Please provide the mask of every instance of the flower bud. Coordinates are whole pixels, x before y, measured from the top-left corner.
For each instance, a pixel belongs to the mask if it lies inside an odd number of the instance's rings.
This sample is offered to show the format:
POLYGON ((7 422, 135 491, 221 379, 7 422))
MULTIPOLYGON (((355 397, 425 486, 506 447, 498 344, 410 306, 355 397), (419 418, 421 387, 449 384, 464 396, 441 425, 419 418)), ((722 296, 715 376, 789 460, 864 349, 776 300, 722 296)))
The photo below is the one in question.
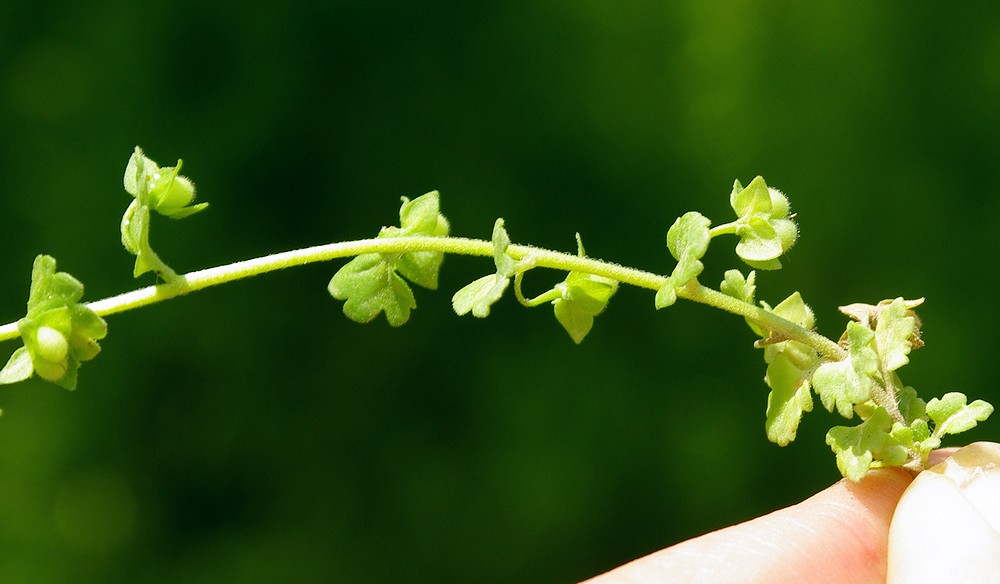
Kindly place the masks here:
POLYGON ((782 253, 786 252, 793 246, 797 239, 798 233, 797 225, 791 219, 777 219, 770 222, 781 244, 782 253))
POLYGON ((177 175, 179 167, 169 167, 160 169, 150 177, 149 188, 151 207, 166 216, 171 216, 193 201, 195 194, 195 188, 192 182, 186 177, 177 175))
POLYGON ((47 326, 42 326, 37 330, 38 356, 46 360, 56 362, 64 360, 67 356, 69 347, 67 339, 59 331, 47 326))
POLYGON ((774 219, 781 219, 787 217, 789 212, 789 203, 787 197, 779 190, 772 187, 768 187, 768 191, 771 199, 771 217, 774 219))
POLYGON ((68 359, 69 346, 66 337, 56 329, 47 326, 43 326, 38 329, 36 334, 37 352, 32 361, 35 372, 44 379, 51 381, 59 381, 65 376, 69 366, 68 359))

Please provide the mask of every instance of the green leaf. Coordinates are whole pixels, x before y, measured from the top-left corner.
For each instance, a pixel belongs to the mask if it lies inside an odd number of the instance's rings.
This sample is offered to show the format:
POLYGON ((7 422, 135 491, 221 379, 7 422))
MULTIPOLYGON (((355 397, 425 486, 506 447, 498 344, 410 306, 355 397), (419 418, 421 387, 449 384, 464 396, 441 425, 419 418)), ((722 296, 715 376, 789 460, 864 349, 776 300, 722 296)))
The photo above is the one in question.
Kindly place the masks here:
POLYGON ((668 231, 667 238, 668 249, 672 255, 678 262, 672 273, 676 286, 683 286, 703 271, 704 266, 700 260, 706 252, 710 241, 709 219, 696 212, 688 212, 676 220, 668 231))
POLYGON ((498 218, 495 223, 492 237, 494 262, 497 270, 495 274, 482 277, 467 285, 455 293, 452 299, 453 308, 460 317, 472 311, 473 317, 484 318, 489 315, 491 306, 501 298, 517 268, 517 262, 506 253, 511 241, 504 227, 504 222, 502 218, 498 218))
POLYGON ((617 281, 596 275, 573 271, 569 273, 565 281, 558 286, 561 291, 561 297, 553 301, 555 315, 558 321, 578 345, 592 329, 594 318, 604 310, 619 286, 617 281))
POLYGON ((977 400, 967 405, 967 398, 964 394, 956 392, 950 392, 940 398, 934 398, 926 403, 926 413, 935 424, 934 435, 939 437, 949 434, 957 434, 973 428, 980 422, 986 420, 992 413, 994 409, 992 405, 982 400, 977 400))
POLYGON ((654 305, 657 310, 671 306, 675 303, 677 299, 676 288, 674 279, 671 276, 664 285, 657 290, 654 301, 654 305))
POLYGON ((755 272, 751 271, 745 278, 739 270, 733 269, 725 272, 723 281, 720 286, 720 291, 729 296, 750 304, 754 304, 756 287, 755 284, 755 272))
POLYGON ((739 218, 744 218, 756 215, 770 215, 771 209, 771 200, 767 185, 761 176, 757 176, 744 189, 739 181, 735 181, 733 191, 730 198, 730 203, 739 218))
POLYGON ((907 386, 900 390, 896 396, 900 412, 908 424, 912 424, 916 421, 923 421, 926 415, 926 402, 920 398, 914 388, 907 386))
POLYGON ((467 285, 455 293, 452 299, 453 310, 461 317, 471 311, 476 318, 484 318, 489 315, 491 306, 501 298, 511 279, 496 273, 484 276, 467 285))
MULTIPOLYGON (((449 235, 449 221, 439 212, 439 192, 433 191, 411 200, 403 196, 399 213, 401 228, 386 228, 379 234, 378 238, 418 236, 443 237, 449 235)), ((392 260, 393 268, 402 276, 414 283, 428 289, 437 289, 440 269, 445 256, 442 252, 424 251, 416 251, 400 254, 392 260)))
POLYGON ((126 250, 136 256, 132 277, 137 278, 145 273, 154 272, 168 282, 176 278, 176 272, 163 262, 150 246, 149 239, 150 212, 148 207, 133 201, 127 209, 122 219, 121 228, 122 243, 126 250))
POLYGON ((783 447, 795 439, 799 423, 804 412, 811 412, 813 403, 808 379, 803 371, 792 364, 785 355, 778 355, 768 366, 765 381, 771 389, 768 399, 765 427, 769 440, 783 447))
POLYGON ((781 255, 783 251, 781 242, 774 227, 766 220, 758 217, 752 217, 737 231, 741 238, 736 247, 737 255, 745 261, 754 261, 763 262, 776 259, 781 255))
POLYGON ((819 366, 813 376, 812 383, 824 406, 831 412, 835 407, 842 416, 849 419, 853 416, 853 405, 870 400, 873 383, 873 377, 878 367, 878 356, 873 348, 874 340, 874 331, 854 321, 848 323, 847 334, 849 345, 849 356, 843 360, 825 363, 819 366))
POLYGON ((898 298, 893 301, 879 313, 875 330, 876 343, 883 367, 886 372, 893 371, 908 363, 909 360, 907 356, 911 349, 911 341, 917 330, 917 325, 915 317, 908 315, 908 309, 902 298, 898 298))
POLYGON ((53 257, 46 255, 37 255, 33 263, 29 296, 27 305, 28 313, 32 314, 78 302, 82 297, 84 289, 83 284, 67 273, 61 272, 56 272, 56 261, 53 257))
POLYGON ((440 212, 440 199, 438 191, 431 191, 411 201, 406 197, 402 197, 402 203, 399 214, 400 218, 400 227, 405 235, 444 236, 448 234, 449 230, 448 222, 440 212))
MULTIPOLYGON (((777 342, 770 342, 765 345, 765 361, 771 363, 778 354, 784 354, 799 368, 805 370, 811 369, 815 364, 817 357, 816 351, 798 341, 788 340, 777 342)), ((764 305, 769 311, 786 320, 806 329, 812 329, 814 325, 814 316, 812 311, 802 299, 798 292, 794 292, 775 307, 773 309, 764 305)), ((764 331, 762 330, 758 333, 765 337, 764 331)), ((751 328, 756 330, 755 325, 751 322, 751 328)))
POLYGON ((31 358, 27 348, 22 346, 14 352, 2 370, 0 370, 0 384, 10 384, 19 382, 30 378, 34 371, 31 358))
POLYGON ((506 253, 511 241, 507 232, 504 227, 504 222, 502 218, 498 218, 495 223, 492 236, 492 241, 494 249, 494 262, 499 276, 508 277, 513 276, 516 270, 516 261, 506 253))
MULTIPOLYGON (((749 304, 753 304, 755 300, 755 293, 756 289, 755 282, 756 271, 751 271, 745 278, 739 270, 732 269, 725 272, 724 279, 720 285, 720 292, 749 304)), ((768 333, 755 322, 750 319, 745 319, 748 325, 754 333, 761 337, 767 337, 768 333)))
MULTIPOLYGON (((335 299, 346 300, 343 310, 348 317, 357 322, 369 322, 383 312, 391 326, 400 326, 408 320, 410 312, 416 305, 412 290, 403 277, 424 288, 437 289, 438 277, 444 254, 440 252, 416 251, 397 254, 363 254, 353 259, 338 270, 329 283, 328 290, 335 299)), ((399 214, 401 226, 383 228, 377 238, 394 238, 423 236, 436 237, 447 236, 450 225, 439 211, 439 196, 436 190, 412 200, 403 196, 399 214)))
POLYGON ((357 322, 364 323, 369 322, 383 312, 390 325, 396 327, 400 326, 408 320, 410 311, 417 306, 411 289, 393 268, 392 263, 380 254, 363 254, 344 265, 333 277, 328 286, 329 293, 338 300, 346 300, 343 310, 346 316, 357 322))
POLYGON ((846 427, 840 426, 832 428, 827 435, 826 442, 832 449, 836 455, 838 467, 843 476, 855 482, 860 481, 871 467, 877 453, 881 451, 892 428, 892 423, 887 411, 878 407, 872 417, 855 427, 846 427))

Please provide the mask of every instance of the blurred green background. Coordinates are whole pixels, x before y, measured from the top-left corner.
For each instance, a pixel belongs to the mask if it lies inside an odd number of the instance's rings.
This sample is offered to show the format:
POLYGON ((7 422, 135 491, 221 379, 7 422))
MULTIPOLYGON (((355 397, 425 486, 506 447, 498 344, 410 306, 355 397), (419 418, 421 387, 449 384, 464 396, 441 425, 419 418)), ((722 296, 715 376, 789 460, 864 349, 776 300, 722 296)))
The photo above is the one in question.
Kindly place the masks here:
MULTIPOLYGON (((835 306, 899 296, 928 298, 921 312, 927 346, 902 373, 926 398, 956 389, 997 402, 995 331, 1000 321, 996 292, 997 153, 1000 136, 1000 7, 986 2, 946 8, 932 2, 573 1, 389 2, 12 1, 0 3, 0 203, 5 251, 0 257, 0 321, 21 317, 34 254, 46 252, 87 285, 88 300, 132 289, 131 259, 119 246, 118 221, 128 202, 120 177, 134 144, 165 166, 182 157, 210 211, 178 223, 155 217, 152 244, 172 267, 185 271, 301 246, 369 236, 396 220, 399 198, 439 189, 455 234, 488 238, 495 217, 503 216, 513 240, 572 251, 579 230, 591 255, 660 272, 671 270, 664 234, 676 215, 697 208, 718 223, 728 221, 731 181, 760 175, 789 194, 803 233, 783 272, 759 274, 759 295, 773 304, 798 289, 816 311, 821 332, 836 337, 845 325, 835 306)), ((656 313, 650 292, 623 288, 582 345, 575 347, 546 309, 524 310, 508 297, 486 321, 453 316, 450 293, 493 268, 487 259, 448 258, 439 292, 417 290, 418 309, 402 329, 349 322, 324 288, 339 263, 294 269, 113 317, 101 357, 85 366, 75 394, 35 381, 0 389, 0 582, 572 582, 667 545, 799 501, 839 478, 823 434, 837 420, 817 406, 788 448, 775 447, 764 438, 764 365, 742 320, 688 302, 656 313)), ((710 249, 704 282, 717 282, 737 261, 725 239, 710 249)), ((541 292, 561 276, 532 273, 525 287, 541 292)), ((996 421, 962 439, 997 439, 996 421)))

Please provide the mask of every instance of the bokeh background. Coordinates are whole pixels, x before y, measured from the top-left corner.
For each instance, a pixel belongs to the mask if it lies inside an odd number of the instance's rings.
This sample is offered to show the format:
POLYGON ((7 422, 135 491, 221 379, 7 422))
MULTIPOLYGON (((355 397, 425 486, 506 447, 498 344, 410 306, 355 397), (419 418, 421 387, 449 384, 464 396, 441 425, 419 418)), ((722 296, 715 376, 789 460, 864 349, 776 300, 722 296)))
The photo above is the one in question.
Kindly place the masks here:
MULTIPOLYGON (((676 215, 697 208, 718 223, 728 221, 731 181, 760 175, 789 194, 803 233, 783 272, 759 274, 759 295, 773 304, 798 289, 817 312, 820 331, 836 338, 845 322, 836 305, 924 295, 925 347, 901 374, 927 397, 956 389, 997 402, 997 180, 1000 109, 1000 8, 988 1, 947 8, 930 2, 574 1, 87 2, 0 2, 0 218, 2 230, 0 321, 22 316, 33 256, 44 251, 86 284, 88 300, 132 289, 131 259, 119 246, 118 221, 129 201, 120 184, 125 162, 136 143, 163 165, 182 157, 210 210, 180 223, 154 217, 152 244, 172 267, 185 271, 312 244, 371 236, 395 220, 400 198, 438 189, 456 234, 488 238, 495 217, 503 216, 513 240, 572 251, 579 231, 591 255, 663 273, 672 269, 664 234, 676 215)), ((110 319, 102 356, 85 366, 75 394, 35 381, 0 389, 0 582, 573 582, 681 540, 797 502, 839 478, 823 434, 837 420, 817 406, 786 449, 765 441, 763 360, 742 320, 689 302, 654 312, 650 292, 623 288, 581 346, 574 346, 545 307, 526 311, 508 297, 486 321, 452 314, 452 291, 493 268, 488 259, 448 258, 439 291, 417 290, 418 309, 404 328, 349 322, 324 287, 339 264, 310 266, 225 286, 110 319)), ((727 240, 709 250, 705 283, 738 264, 727 240)), ((532 272, 525 286, 542 291, 561 277, 532 272)), ((999 437, 993 421, 962 440, 999 437)))

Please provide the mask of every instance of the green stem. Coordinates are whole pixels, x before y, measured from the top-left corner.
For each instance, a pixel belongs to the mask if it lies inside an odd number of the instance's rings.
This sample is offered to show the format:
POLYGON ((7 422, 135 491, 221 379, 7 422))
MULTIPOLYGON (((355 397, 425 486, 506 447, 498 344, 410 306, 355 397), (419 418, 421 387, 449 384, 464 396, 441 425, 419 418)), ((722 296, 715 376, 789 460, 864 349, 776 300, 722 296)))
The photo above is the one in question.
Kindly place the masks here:
POLYGON ((735 221, 733 222, 719 225, 711 228, 709 232, 710 239, 721 235, 738 233, 739 221, 735 221))
MULTIPOLYGON (((103 317, 164 301, 210 287, 291 267, 372 253, 395 254, 422 251, 440 252, 461 255, 493 257, 494 245, 489 241, 456 237, 425 237, 376 238, 328 244, 284 252, 183 274, 168 283, 142 288, 87 304, 90 309, 103 317)), ((828 358, 838 360, 844 358, 844 351, 839 345, 817 333, 803 328, 759 307, 731 297, 693 281, 677 290, 678 296, 742 316, 783 337, 797 340, 815 349, 828 358)), ((658 290, 668 283, 668 277, 591 258, 524 245, 510 245, 506 251, 513 259, 531 261, 533 266, 568 271, 577 271, 605 277, 641 288, 658 290)), ((0 342, 18 337, 17 322, 0 326, 0 342)))
POLYGON ((744 302, 713 289, 702 286, 696 280, 677 290, 678 297, 709 305, 734 314, 740 315, 758 324, 765 329, 771 331, 781 338, 795 340, 813 348, 828 359, 838 361, 846 358, 846 352, 839 344, 818 333, 795 324, 776 315, 758 306, 744 302))

